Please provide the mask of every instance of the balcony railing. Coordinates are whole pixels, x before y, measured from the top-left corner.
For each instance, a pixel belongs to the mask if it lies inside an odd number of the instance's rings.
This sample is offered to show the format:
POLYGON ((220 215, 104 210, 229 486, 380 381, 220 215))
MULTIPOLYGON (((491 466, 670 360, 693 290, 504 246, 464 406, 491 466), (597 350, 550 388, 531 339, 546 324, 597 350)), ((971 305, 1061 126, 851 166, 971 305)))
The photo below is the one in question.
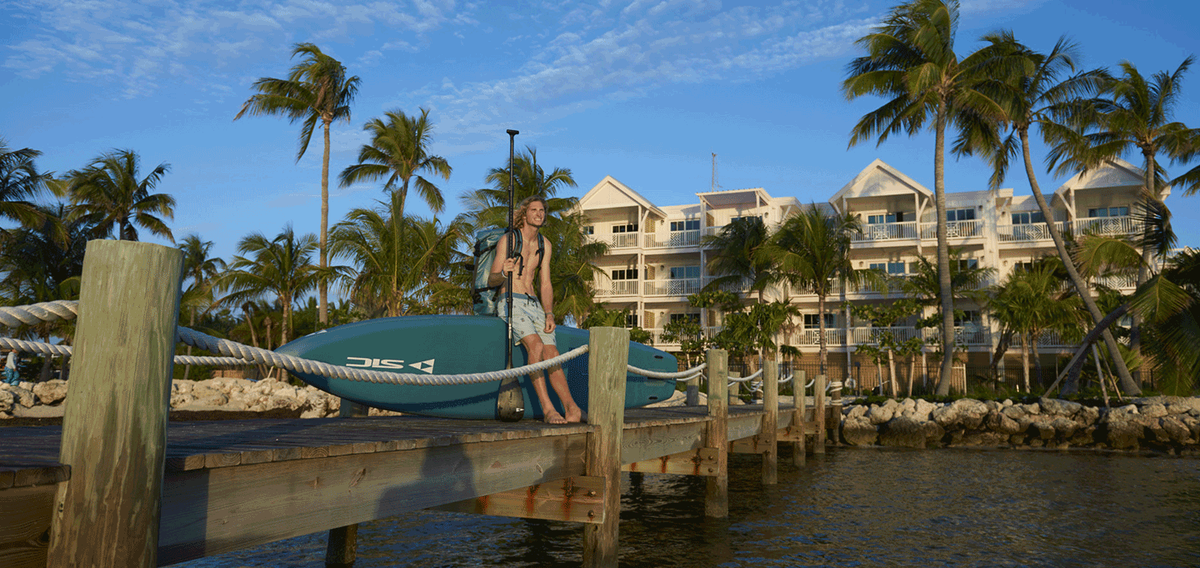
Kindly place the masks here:
MULTIPOLYGON (((998 237, 1001 242, 1026 242, 1048 240, 1052 239, 1047 223, 1035 223, 1011 225, 1002 225, 998 227, 998 237)), ((1059 223, 1059 229, 1063 229, 1063 224, 1059 223)))
POLYGON ((605 281, 597 281, 595 291, 597 296, 610 296, 633 295, 637 294, 639 281, 635 280, 609 280, 605 281))
POLYGON ((851 234, 852 242, 866 242, 911 239, 916 239, 918 234, 918 222, 886 223, 869 224, 864 226, 861 231, 851 234))
MULTIPOLYGON (((749 293, 752 281, 748 279, 741 279, 741 280, 724 284, 720 286, 720 290, 729 292, 742 293, 749 293)), ((702 281, 703 286, 707 286, 713 281, 721 277, 713 276, 705 276, 702 281)))
POLYGON ((645 236, 645 248, 692 247, 699 246, 701 238, 701 231, 697 230, 691 231, 677 231, 671 232, 664 240, 656 235, 650 234, 645 236))
POLYGON ((693 279, 673 279, 645 281, 645 296, 685 296, 699 292, 701 280, 698 278, 693 279))
POLYGON ((1096 284, 1105 286, 1114 289, 1129 289, 1136 288, 1136 277, 1132 275, 1127 276, 1119 275, 1105 276, 1095 277, 1093 281, 1096 284))
MULTIPOLYGON (((953 221, 947 223, 947 234, 948 238, 966 238, 983 236, 983 227, 982 220, 975 220, 953 221)), ((921 239, 928 240, 936 239, 937 229, 937 224, 933 222, 921 223, 921 239)))
POLYGON ((639 233, 620 233, 612 234, 609 243, 610 248, 614 249, 627 248, 633 248, 638 246, 638 242, 639 233))
MULTIPOLYGON (((827 328, 825 333, 826 345, 846 345, 846 330, 839 328, 827 328)), ((804 329, 800 336, 800 345, 811 346, 818 346, 821 335, 819 329, 804 329)))
POLYGON ((1119 216, 1117 217, 1105 217, 1076 219, 1073 223, 1073 231, 1077 236, 1087 234, 1110 235, 1119 235, 1136 234, 1142 232, 1142 223, 1129 216, 1119 216))
POLYGON ((890 331, 898 341, 906 341, 911 338, 921 337, 921 330, 911 326, 894 326, 892 327, 863 327, 851 328, 853 340, 855 344, 876 344, 878 340, 885 332, 890 331))

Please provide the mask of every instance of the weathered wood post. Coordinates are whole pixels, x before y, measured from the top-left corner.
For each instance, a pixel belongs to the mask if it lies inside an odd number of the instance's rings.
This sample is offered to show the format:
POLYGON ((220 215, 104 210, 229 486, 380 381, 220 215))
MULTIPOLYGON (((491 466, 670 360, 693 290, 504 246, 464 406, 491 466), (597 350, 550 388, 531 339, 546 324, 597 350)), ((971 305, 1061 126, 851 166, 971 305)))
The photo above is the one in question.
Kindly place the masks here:
POLYGON ((611 327, 594 327, 590 329, 588 368, 588 422, 594 429, 588 437, 586 475, 605 478, 604 517, 603 523, 586 525, 584 532, 583 566, 591 568, 618 566, 618 534, 620 509, 621 446, 624 426, 625 384, 628 362, 629 334, 627 329, 611 327))
MULTIPOLYGON (((357 523, 332 529, 328 532, 327 547, 325 562, 326 567, 334 568, 351 566, 356 562, 357 542, 357 523)), ((341 399, 339 409, 339 418, 365 417, 369 415, 369 407, 346 399, 341 399)))
MULTIPOLYGON (((727 381, 728 401, 728 405, 738 405, 743 404, 739 397, 740 397, 740 391, 741 383, 727 381)), ((741 372, 729 372, 727 377, 731 380, 741 378, 741 372)))
POLYGON ((65 411, 59 460, 72 468, 70 481, 59 486, 51 528, 48 566, 95 566, 156 567, 169 400, 182 274, 182 253, 178 249, 152 244, 126 241, 96 240, 87 244, 82 274, 72 376, 65 411))
POLYGON ((806 386, 806 371, 794 371, 792 382, 794 398, 793 421, 795 428, 800 434, 800 440, 793 443, 793 464, 798 467, 804 466, 806 462, 807 445, 806 386))
POLYGON ((762 438, 768 449, 763 453, 762 470, 762 483, 766 485, 777 484, 777 450, 778 412, 778 375, 779 363, 773 359, 764 360, 763 387, 763 399, 764 413, 762 431, 762 438))
POLYGON ((823 454, 825 450, 826 428, 826 405, 825 401, 826 377, 824 374, 818 374, 815 380, 814 389, 815 415, 816 423, 816 433, 814 441, 814 453, 823 454))
POLYGON ((840 442, 840 429, 841 425, 843 401, 842 396, 843 383, 844 378, 832 381, 830 384, 829 418, 833 424, 828 424, 829 432, 835 445, 840 442))
POLYGON ((708 517, 723 518, 728 516, 728 455, 729 451, 728 434, 728 351, 717 349, 710 349, 707 354, 709 376, 708 393, 708 411, 709 421, 707 426, 705 446, 717 450, 717 470, 715 475, 706 478, 705 513, 708 517))
POLYGON ((686 383, 685 398, 685 406, 699 406, 699 389, 700 379, 696 378, 686 383))

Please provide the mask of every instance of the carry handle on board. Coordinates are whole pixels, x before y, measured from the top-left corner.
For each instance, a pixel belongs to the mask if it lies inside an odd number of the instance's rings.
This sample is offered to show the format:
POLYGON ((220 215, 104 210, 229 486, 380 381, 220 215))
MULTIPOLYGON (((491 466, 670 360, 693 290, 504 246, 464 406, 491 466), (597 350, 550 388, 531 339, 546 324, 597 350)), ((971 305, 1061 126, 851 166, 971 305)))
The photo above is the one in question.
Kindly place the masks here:
MULTIPOLYGON (((524 415, 524 397, 517 377, 501 379, 497 399, 496 416, 498 420, 508 422, 520 421, 524 415)), ((511 258, 514 252, 514 193, 513 177, 515 142, 515 135, 520 133, 516 130, 508 129, 507 133, 510 137, 509 177, 508 240, 506 258, 511 258)), ((512 318, 512 271, 507 274, 506 297, 508 319, 505 331, 506 369, 513 369, 512 318)))

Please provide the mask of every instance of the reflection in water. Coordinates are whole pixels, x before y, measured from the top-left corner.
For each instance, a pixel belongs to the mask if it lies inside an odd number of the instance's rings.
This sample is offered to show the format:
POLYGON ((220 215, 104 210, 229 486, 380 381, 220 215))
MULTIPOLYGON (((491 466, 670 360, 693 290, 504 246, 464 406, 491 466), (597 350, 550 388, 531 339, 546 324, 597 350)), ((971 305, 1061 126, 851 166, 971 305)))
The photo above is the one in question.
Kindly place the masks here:
MULTIPOLYGON (((653 475, 627 476, 623 483, 620 543, 622 567, 699 566, 1080 566, 1200 566, 1200 460, 1086 452, 856 449, 839 448, 824 456, 811 456, 807 467, 797 470, 782 458, 778 486, 762 487, 757 457, 735 455, 730 468, 730 517, 720 520, 704 518, 704 479, 653 475)), ((359 567, 495 566, 554 567, 579 566, 583 536, 579 525, 421 511, 359 526, 359 567)), ((191 567, 323 567, 324 533, 177 565, 191 567)))

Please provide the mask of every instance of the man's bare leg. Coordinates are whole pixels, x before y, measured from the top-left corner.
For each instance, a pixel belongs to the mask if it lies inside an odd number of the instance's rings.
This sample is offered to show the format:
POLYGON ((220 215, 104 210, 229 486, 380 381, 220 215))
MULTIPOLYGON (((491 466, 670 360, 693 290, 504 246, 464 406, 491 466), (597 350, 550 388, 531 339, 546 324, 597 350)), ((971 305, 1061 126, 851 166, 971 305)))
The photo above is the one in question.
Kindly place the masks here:
MULTIPOLYGON (((568 423, 574 423, 581 422, 583 418, 581 409, 573 399, 566 381, 565 374, 561 367, 557 365, 547 370, 549 377, 550 384, 564 405, 565 418, 568 423)), ((544 345, 541 360, 552 359, 560 354, 556 347, 552 345, 544 345)))
MULTIPOLYGON (((549 397, 543 371, 528 374, 543 411, 544 421, 550 424, 566 424, 567 420, 555 408, 549 397)), ((527 351, 527 362, 532 365, 544 360, 543 354, 545 346, 536 334, 531 334, 520 339, 527 351)))

